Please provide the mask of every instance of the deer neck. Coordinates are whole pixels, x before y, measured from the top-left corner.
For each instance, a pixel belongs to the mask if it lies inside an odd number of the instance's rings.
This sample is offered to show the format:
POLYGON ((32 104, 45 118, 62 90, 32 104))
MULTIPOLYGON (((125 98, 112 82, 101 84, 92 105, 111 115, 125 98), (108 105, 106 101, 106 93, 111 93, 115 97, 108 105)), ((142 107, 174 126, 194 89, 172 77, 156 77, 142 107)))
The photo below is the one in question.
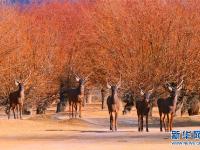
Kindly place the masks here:
POLYGON ((24 87, 23 86, 19 86, 19 93, 21 97, 24 97, 24 87))
POLYGON ((84 94, 84 86, 83 85, 79 85, 78 89, 79 91, 80 96, 81 95, 84 94))
POLYGON ((111 97, 113 102, 116 101, 117 97, 118 97, 116 92, 112 92, 111 97))
POLYGON ((178 99, 178 94, 175 94, 173 101, 173 112, 175 113, 176 108, 178 99))

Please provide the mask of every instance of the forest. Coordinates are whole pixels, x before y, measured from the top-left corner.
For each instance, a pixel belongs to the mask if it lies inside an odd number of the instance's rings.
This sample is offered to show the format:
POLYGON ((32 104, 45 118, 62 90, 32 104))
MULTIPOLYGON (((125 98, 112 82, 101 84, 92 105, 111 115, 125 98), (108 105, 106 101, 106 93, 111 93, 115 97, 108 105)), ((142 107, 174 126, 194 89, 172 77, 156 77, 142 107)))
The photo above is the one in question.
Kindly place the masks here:
POLYGON ((166 81, 171 82, 180 82, 184 77, 184 90, 198 92, 200 91, 200 21, 200 1, 196 0, 191 1, 171 0, 85 0, 75 2, 63 0, 65 1, 57 1, 38 3, 36 1, 26 5, 17 5, 19 4, 8 5, 0 4, 0 104, 4 105, 10 92, 16 89, 15 80, 25 81, 28 77, 28 81, 25 87, 26 99, 25 101, 35 106, 39 103, 58 94, 62 83, 67 87, 72 87, 76 85, 74 74, 84 77, 91 73, 87 85, 88 88, 99 88, 106 87, 107 80, 114 84, 118 81, 121 73, 122 79, 122 88, 134 91, 139 92, 138 85, 142 85, 145 90, 154 87, 158 93, 162 93, 162 86, 166 81))

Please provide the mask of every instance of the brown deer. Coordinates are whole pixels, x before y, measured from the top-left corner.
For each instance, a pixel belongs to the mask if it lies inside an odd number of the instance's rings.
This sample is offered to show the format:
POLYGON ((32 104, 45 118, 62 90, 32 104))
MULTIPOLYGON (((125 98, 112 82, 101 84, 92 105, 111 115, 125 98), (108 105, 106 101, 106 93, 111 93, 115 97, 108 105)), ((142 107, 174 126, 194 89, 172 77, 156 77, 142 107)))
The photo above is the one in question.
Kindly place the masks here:
POLYGON ((18 90, 15 91, 9 94, 9 99, 8 114, 8 119, 10 119, 10 110, 12 109, 14 117, 14 119, 16 119, 15 110, 16 108, 17 112, 17 119, 18 117, 18 110, 20 113, 20 119, 22 119, 22 113, 24 98, 24 87, 23 83, 19 82, 20 81, 15 81, 16 86, 18 86, 18 90))
POLYGON ((148 91, 147 92, 143 91, 141 87, 139 87, 140 89, 140 93, 142 97, 142 99, 136 101, 136 106, 138 118, 138 129, 139 133, 141 131, 143 131, 143 117, 146 116, 146 132, 149 132, 148 125, 148 118, 151 105, 152 99, 151 95, 152 95, 154 88, 148 91))
POLYGON ((82 104, 84 100, 84 88, 86 81, 87 83, 88 77, 92 74, 90 73, 87 77, 83 79, 84 78, 81 78, 75 74, 76 78, 76 80, 79 84, 78 87, 74 88, 70 88, 62 91, 64 92, 62 93, 66 93, 68 98, 69 104, 69 113, 72 113, 69 115, 73 118, 77 116, 76 115, 78 107, 79 105, 79 116, 81 119, 82 104), (75 109, 75 113, 74 111, 75 109))
POLYGON ((15 91, 10 93, 8 99, 9 100, 8 103, 7 113, 8 115, 8 119, 10 119, 10 110, 12 109, 14 117, 14 119, 18 118, 18 113, 20 113, 20 119, 22 119, 22 115, 24 100, 25 96, 24 91, 25 90, 24 87, 29 79, 31 74, 31 70, 28 76, 24 81, 20 81, 16 80, 15 81, 16 86, 18 86, 18 89, 15 91), (17 115, 15 115, 15 108, 17 111, 17 115))
POLYGON ((162 127, 164 124, 164 128, 167 133, 169 130, 172 131, 173 119, 175 114, 177 103, 178 98, 183 85, 183 78, 182 81, 177 85, 174 83, 168 83, 165 85, 170 93, 170 95, 169 97, 164 99, 162 98, 158 99, 157 103, 159 111, 160 119, 160 131, 162 131, 162 127), (166 127, 165 118, 167 115, 167 125, 166 127))
POLYGON ((146 92, 145 93, 139 85, 140 91, 140 95, 141 93, 142 98, 136 97, 131 96, 131 93, 130 95, 131 97, 126 102, 126 106, 125 104, 123 112, 124 116, 127 112, 130 112, 133 106, 136 105, 137 114, 138 118, 138 130, 139 132, 143 131, 143 117, 146 116, 146 132, 149 132, 148 125, 148 120, 150 109, 152 106, 152 96, 154 88, 146 92))
POLYGON ((117 122, 118 112, 120 109, 120 99, 118 98, 117 91, 118 89, 121 85, 121 75, 120 77, 120 81, 115 85, 110 85, 107 81, 107 86, 110 90, 111 88, 111 94, 112 95, 108 96, 107 100, 107 104, 110 117, 110 130, 114 131, 114 127, 115 127, 115 131, 117 131, 117 122))

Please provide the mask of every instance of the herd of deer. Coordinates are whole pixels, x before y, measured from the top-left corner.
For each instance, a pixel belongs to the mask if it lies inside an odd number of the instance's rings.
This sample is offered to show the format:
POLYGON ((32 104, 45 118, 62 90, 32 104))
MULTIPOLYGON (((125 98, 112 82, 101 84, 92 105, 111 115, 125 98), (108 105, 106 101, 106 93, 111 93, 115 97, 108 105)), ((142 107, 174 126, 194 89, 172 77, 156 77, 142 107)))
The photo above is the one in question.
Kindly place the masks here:
MULTIPOLYGON (((165 87, 171 95, 168 98, 164 99, 158 99, 157 102, 160 118, 160 131, 162 131, 162 127, 164 126, 165 131, 170 131, 172 130, 173 118, 175 114, 176 105, 180 90, 182 89, 183 83, 183 78, 179 85, 177 85, 174 83, 170 84, 170 83, 165 84, 165 87), (166 123, 166 116, 167 118, 167 126, 166 123)), ((77 88, 71 88, 63 90, 62 93, 63 93, 67 94, 68 98, 69 106, 69 111, 71 115, 72 118, 77 116, 76 115, 79 107, 79 117, 81 117, 81 113, 83 100, 84 96, 84 86, 88 79, 89 75, 85 78, 81 78, 76 75, 76 79, 79 84, 77 88)), ((118 115, 120 108, 120 99, 117 92, 121 85, 121 75, 118 83, 114 85, 110 85, 107 81, 107 87, 112 90, 111 91, 111 95, 107 97, 107 104, 110 117, 110 130, 115 131, 117 130, 117 121, 118 115)), ((145 92, 139 85, 140 93, 142 97, 140 100, 136 101, 136 105, 138 120, 138 131, 143 131, 143 117, 146 116, 146 129, 147 133, 149 131, 148 126, 148 117, 150 108, 151 96, 154 90, 154 88, 145 92)), ((8 120, 10 117, 10 111, 12 108, 13 114, 15 119, 18 118, 18 114, 20 111, 20 119, 22 119, 22 111, 24 99, 24 87, 23 82, 16 81, 16 85, 18 86, 18 90, 9 94, 9 105, 7 111, 8 109, 7 115, 8 113, 8 120), (15 110, 17 110, 17 115, 15 115, 15 110)), ((124 114, 129 110, 130 112, 132 105, 131 107, 129 103, 127 103, 124 108, 123 112, 124 114)), ((103 104, 102 107, 103 109, 103 104)))

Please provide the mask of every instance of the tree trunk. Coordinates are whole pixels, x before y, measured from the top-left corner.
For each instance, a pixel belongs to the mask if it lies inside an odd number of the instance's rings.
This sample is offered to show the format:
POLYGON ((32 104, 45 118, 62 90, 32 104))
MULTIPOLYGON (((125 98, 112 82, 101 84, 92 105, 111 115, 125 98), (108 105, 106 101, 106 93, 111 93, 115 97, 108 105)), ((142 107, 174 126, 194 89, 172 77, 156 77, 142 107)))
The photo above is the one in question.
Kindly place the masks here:
POLYGON ((56 113, 63 112, 65 111, 66 107, 66 103, 64 102, 58 102, 57 104, 57 108, 56 113))

